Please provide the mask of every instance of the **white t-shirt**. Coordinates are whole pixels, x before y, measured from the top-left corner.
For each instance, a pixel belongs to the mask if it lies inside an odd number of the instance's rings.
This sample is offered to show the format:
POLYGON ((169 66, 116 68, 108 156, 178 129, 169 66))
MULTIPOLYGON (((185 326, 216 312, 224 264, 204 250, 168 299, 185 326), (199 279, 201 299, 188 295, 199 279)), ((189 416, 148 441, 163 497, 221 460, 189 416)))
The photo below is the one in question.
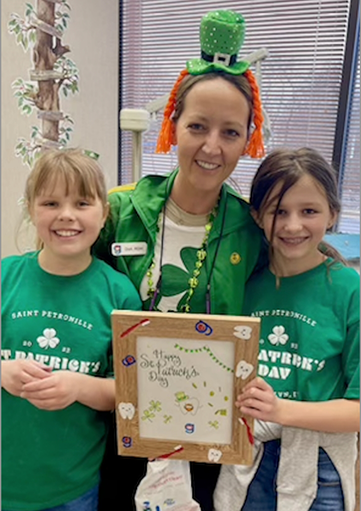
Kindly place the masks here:
MULTIPOLYGON (((178 225, 166 215, 165 222, 165 229, 163 241, 163 256, 162 265, 170 264, 187 273, 188 271, 181 257, 181 250, 185 247, 200 248, 202 244, 205 234, 205 226, 200 226, 178 225)), ((155 286, 159 277, 162 236, 163 214, 161 212, 159 220, 160 229, 157 235, 154 258, 153 261, 155 266, 152 272, 152 280, 155 286)), ((164 312, 177 310, 177 306, 182 297, 187 293, 188 287, 186 291, 170 296, 163 296, 157 306, 157 309, 164 312)), ((141 284, 140 289, 141 300, 145 301, 148 297, 148 277, 145 275, 141 284)), ((195 258, 194 265, 197 262, 195 258)))

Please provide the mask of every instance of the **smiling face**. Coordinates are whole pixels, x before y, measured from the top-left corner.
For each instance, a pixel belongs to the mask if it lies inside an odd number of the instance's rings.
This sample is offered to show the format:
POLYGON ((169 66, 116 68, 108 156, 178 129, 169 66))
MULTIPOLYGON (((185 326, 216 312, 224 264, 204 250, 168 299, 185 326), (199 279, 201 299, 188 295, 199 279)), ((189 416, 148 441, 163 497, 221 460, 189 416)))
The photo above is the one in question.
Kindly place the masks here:
POLYGON ((235 168, 245 148, 247 142, 250 111, 248 103, 245 97, 236 86, 219 77, 214 79, 196 83, 189 91, 184 101, 184 107, 180 116, 176 121, 175 134, 178 150, 179 171, 174 187, 174 198, 180 207, 192 197, 202 202, 202 198, 206 197, 206 202, 216 202, 222 184, 231 174, 235 168))
POLYGON ((84 197, 75 186, 70 189, 63 180, 58 179, 55 183, 44 188, 39 195, 35 197, 30 210, 30 214, 38 235, 43 242, 44 246, 39 257, 42 267, 56 273, 59 269, 61 273, 64 264, 69 265, 69 272, 74 273, 82 272, 89 265, 91 260, 90 249, 97 238, 107 216, 107 206, 103 205, 99 197, 84 197))
POLYGON ((335 222, 337 214, 331 211, 325 192, 317 181, 308 174, 304 174, 284 195, 277 211, 273 236, 272 233, 273 223, 280 191, 283 183, 277 184, 271 193, 266 205, 260 215, 256 215, 256 219, 265 232, 266 237, 273 249, 271 265, 279 276, 295 275, 306 271, 320 264, 325 259, 318 249, 318 247, 326 232, 335 222))

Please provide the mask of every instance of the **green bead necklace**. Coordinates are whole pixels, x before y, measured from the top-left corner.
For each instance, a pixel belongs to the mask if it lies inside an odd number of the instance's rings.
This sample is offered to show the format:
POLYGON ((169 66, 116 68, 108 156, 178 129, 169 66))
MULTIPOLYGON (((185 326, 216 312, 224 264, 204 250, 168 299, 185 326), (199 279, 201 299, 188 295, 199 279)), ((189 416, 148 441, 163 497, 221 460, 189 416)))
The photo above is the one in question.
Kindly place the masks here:
MULTIPOLYGON (((207 223, 205 226, 205 234, 200 248, 197 252, 197 259, 195 263, 195 267, 193 271, 192 276, 188 281, 189 287, 185 304, 181 306, 181 312, 189 313, 191 310, 190 301, 199 283, 198 277, 199 277, 202 268, 207 256, 207 251, 208 239, 215 219, 217 215, 218 207, 218 202, 211 212, 207 223)), ((153 310, 157 296, 158 295, 161 281, 161 272, 157 283, 154 287, 153 272, 155 265, 154 260, 153 260, 146 274, 148 286, 148 295, 151 299, 151 304, 149 310, 153 310)), ((164 232, 166 212, 166 207, 165 205, 163 215, 162 236, 161 245, 160 268, 162 267, 162 260, 164 240, 164 232)))

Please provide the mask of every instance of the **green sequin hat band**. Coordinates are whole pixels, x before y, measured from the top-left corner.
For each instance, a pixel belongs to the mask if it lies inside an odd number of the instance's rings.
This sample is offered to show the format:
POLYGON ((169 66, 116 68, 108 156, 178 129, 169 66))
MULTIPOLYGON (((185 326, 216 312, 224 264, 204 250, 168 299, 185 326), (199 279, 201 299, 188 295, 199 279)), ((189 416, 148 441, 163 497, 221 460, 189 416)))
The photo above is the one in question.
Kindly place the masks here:
POLYGON ((189 74, 196 75, 204 74, 215 71, 223 71, 230 74, 237 75, 241 75, 249 68, 250 64, 248 61, 237 61, 237 56, 243 44, 245 36, 245 21, 242 15, 230 10, 219 10, 209 12, 202 18, 200 28, 201 58, 189 60, 186 65, 189 74))

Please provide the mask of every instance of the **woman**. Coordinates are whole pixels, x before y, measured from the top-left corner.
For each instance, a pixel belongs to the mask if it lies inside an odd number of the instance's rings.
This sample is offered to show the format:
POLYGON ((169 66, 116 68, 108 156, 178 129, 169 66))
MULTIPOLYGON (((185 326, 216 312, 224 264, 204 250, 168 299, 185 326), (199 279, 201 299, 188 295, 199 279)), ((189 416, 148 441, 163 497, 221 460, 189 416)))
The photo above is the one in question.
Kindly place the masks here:
MULTIPOLYGON (((177 145, 179 167, 168 176, 148 176, 141 179, 133 191, 112 193, 109 197, 111 215, 96 246, 96 254, 130 277, 140 293, 144 310, 151 310, 240 315, 242 310, 244 287, 258 260, 261 244, 261 232, 250 216, 248 205, 225 181, 230 177, 241 156, 261 157, 263 153, 261 104, 257 85, 246 61, 237 62, 236 58, 244 39, 245 24, 242 16, 232 11, 215 11, 207 14, 201 21, 200 34, 202 58, 189 61, 186 70, 182 71, 170 95, 157 148, 157 152, 168 152, 172 145, 177 145)), ((217 466, 194 464, 192 468, 195 500, 199 502, 203 511, 212 509, 212 494, 218 471, 217 466)), ((130 465, 139 466, 140 460, 128 460, 124 466, 128 476, 132 472, 135 483, 129 482, 132 495, 144 471, 134 474, 130 465)))

